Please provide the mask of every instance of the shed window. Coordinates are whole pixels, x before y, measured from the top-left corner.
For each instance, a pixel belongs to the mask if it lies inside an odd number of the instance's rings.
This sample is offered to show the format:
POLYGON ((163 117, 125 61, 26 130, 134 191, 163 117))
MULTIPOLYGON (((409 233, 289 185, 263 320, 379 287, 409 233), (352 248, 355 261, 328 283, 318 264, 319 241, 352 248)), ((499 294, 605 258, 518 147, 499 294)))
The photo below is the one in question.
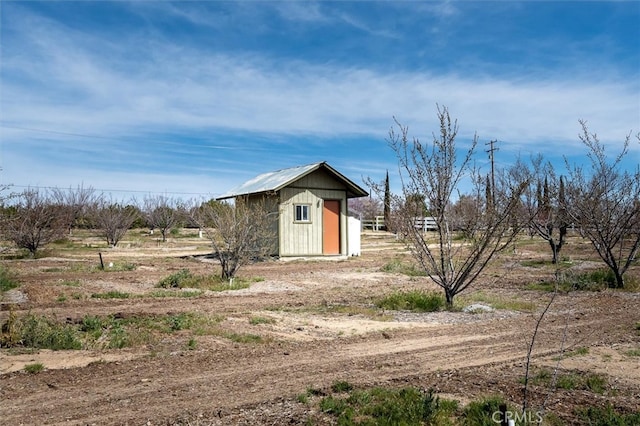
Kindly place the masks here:
POLYGON ((310 218, 309 213, 310 205, 302 204, 298 204, 300 205, 295 205, 295 221, 298 222, 309 222, 310 218))

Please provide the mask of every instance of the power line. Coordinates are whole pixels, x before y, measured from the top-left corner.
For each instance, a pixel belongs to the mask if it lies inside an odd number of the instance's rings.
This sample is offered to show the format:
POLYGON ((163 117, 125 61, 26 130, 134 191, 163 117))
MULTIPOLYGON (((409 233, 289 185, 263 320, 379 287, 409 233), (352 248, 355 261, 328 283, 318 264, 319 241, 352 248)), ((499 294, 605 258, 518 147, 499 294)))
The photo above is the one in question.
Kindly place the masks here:
POLYGON ((0 124, 0 127, 4 128, 22 130, 37 132, 48 133, 60 135, 91 138, 120 141, 120 140, 113 138, 95 135, 80 134, 78 133, 64 132, 52 130, 32 128, 26 127, 15 126, 11 126, 3 124, 0 124))
MULTIPOLYGON (((68 132, 64 132, 55 130, 16 126, 8 125, 0 123, 0 127, 3 128, 45 133, 66 136, 106 140, 127 143, 132 141, 125 141, 124 139, 105 136, 68 132)), ((254 151, 263 148, 257 147, 248 147, 217 145, 209 145, 193 144, 169 141, 165 141, 152 139, 147 142, 158 145, 167 145, 203 148, 231 150, 249 150, 254 151)))

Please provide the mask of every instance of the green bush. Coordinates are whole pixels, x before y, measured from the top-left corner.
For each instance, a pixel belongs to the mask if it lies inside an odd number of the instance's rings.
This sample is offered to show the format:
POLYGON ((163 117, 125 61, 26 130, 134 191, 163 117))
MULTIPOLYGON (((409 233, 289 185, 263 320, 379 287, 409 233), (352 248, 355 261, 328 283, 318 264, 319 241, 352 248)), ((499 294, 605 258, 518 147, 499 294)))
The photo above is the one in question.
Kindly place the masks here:
POLYGON ((168 324, 171 331, 177 331, 186 329, 190 329, 192 325, 192 317, 187 313, 180 313, 180 314, 168 316, 165 320, 168 324))
POLYGON ((64 324, 59 324, 45 317, 30 314, 18 321, 17 330, 20 340, 22 346, 43 349, 59 350, 80 349, 82 345, 77 335, 77 331, 72 326, 64 324))
POLYGON ((442 309, 445 305, 444 297, 439 293, 414 290, 415 291, 393 293, 380 300, 375 303, 377 307, 390 310, 405 310, 421 312, 434 312, 442 309))
POLYGON ((102 318, 95 316, 86 315, 81 321, 80 326, 80 331, 84 332, 90 335, 94 339, 98 339, 102 335, 104 328, 105 330, 108 326, 107 322, 102 318))
POLYGON ((595 374, 588 374, 585 378, 585 382, 586 388, 595 393, 604 394, 606 390, 607 383, 607 379, 601 375, 595 374))
POLYGON ((331 388, 333 392, 339 393, 344 392, 349 392, 353 390, 353 386, 351 384, 346 381, 338 381, 333 384, 331 388))
POLYGON ((34 374, 38 373, 44 370, 44 365, 41 363, 32 363, 34 364, 29 364, 25 365, 24 369, 27 373, 34 374))
POLYGON ((635 413, 623 414, 616 412, 610 404, 605 408, 595 407, 581 408, 576 410, 578 415, 582 422, 582 424, 593 426, 636 426, 640 424, 640 413, 636 412, 635 413))
POLYGON ((236 290, 250 287, 250 282, 245 280, 235 279, 231 282, 216 276, 211 275, 207 276, 193 275, 188 269, 183 269, 162 279, 157 285, 157 287, 170 289, 173 288, 190 288, 214 291, 236 290))
MULTIPOLYGON (((558 290, 562 292, 577 291, 601 291, 607 288, 616 288, 617 285, 614 273, 609 269, 599 269, 597 270, 580 273, 574 273, 568 272, 564 274, 557 283, 558 290)), ((533 290, 554 291, 556 287, 556 281, 546 281, 546 282, 531 284, 527 287, 533 290)))
MULTIPOLYGON (((59 350, 63 349, 102 348, 118 349, 143 345, 155 342, 159 334, 167 334, 182 330, 193 329, 195 334, 214 334, 221 335, 219 330, 215 327, 223 318, 184 313, 157 316, 151 315, 119 317, 86 315, 81 319, 68 324, 62 324, 43 316, 29 315, 19 318, 14 311, 10 311, 7 321, 2 324, 3 332, 0 336, 0 347, 22 347, 59 350)), ((262 337, 254 335, 235 334, 228 337, 240 342, 262 342, 262 337)), ((190 349, 195 348, 195 341, 190 349)))
POLYGON ((583 283, 593 283, 603 285, 610 288, 615 288, 617 285, 615 276, 613 272, 609 269, 599 269, 594 271, 588 272, 578 277, 581 279, 579 281, 583 283))
POLYGON ((181 269, 181 270, 168 276, 164 278, 158 283, 157 287, 164 288, 183 288, 185 282, 193 279, 193 276, 189 270, 185 269, 181 269))
MULTIPOLYGON (((437 415, 442 412, 439 399, 432 390, 424 391, 412 387, 397 389, 374 388, 366 390, 353 390, 352 386, 346 382, 335 382, 331 389, 335 392, 349 392, 348 397, 337 397, 332 395, 324 397, 320 402, 320 410, 335 417, 338 425, 407 425, 442 424, 437 419, 437 415)), ((457 409, 457 404, 447 404, 447 410, 457 409)))
POLYGON ((19 286, 19 284, 16 280, 14 275, 7 269, 1 266, 0 267, 0 292, 8 291, 15 288, 19 286))
POLYGON ((462 424, 466 426, 495 426, 495 423, 493 419, 494 413, 498 412, 501 405, 506 404, 503 398, 498 396, 490 396, 478 401, 472 401, 463 409, 463 420, 462 424))
POLYGON ((557 387, 563 389, 569 390, 573 390, 579 387, 580 377, 574 373, 559 375, 557 378, 557 387))

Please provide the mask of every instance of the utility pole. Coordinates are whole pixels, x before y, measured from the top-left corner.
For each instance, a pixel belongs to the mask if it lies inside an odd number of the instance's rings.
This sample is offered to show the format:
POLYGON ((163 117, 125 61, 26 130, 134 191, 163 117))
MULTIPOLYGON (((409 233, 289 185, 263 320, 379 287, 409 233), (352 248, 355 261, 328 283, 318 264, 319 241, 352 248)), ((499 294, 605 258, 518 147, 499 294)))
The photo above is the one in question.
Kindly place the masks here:
POLYGON ((494 144, 497 143, 497 140, 492 140, 484 144, 486 145, 490 145, 490 149, 486 150, 489 154, 491 165, 491 193, 492 201, 495 201, 495 169, 494 152, 500 149, 494 146, 494 144))

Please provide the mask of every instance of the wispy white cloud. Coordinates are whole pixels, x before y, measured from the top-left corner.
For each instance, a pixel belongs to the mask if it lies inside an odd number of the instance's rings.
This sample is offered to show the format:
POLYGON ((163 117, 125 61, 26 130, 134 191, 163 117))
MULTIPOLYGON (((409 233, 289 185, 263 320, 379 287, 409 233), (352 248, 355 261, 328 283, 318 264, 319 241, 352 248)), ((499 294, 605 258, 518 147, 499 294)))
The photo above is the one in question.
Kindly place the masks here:
MULTIPOLYGON (((51 20, 25 13, 12 26, 14 46, 3 51, 2 72, 2 165, 17 182, 48 183, 67 186, 94 176, 97 181, 108 178, 115 185, 162 188, 184 188, 185 182, 202 182, 202 188, 193 192, 221 192, 253 173, 241 165, 253 155, 262 159, 260 172, 269 166, 283 167, 311 152, 298 147, 300 138, 335 142, 343 138, 359 137, 373 142, 381 150, 393 116, 411 127, 412 134, 428 141, 436 128, 436 103, 448 106, 453 117, 459 120, 462 138, 468 140, 476 131, 484 141, 495 138, 503 142, 503 149, 522 152, 539 151, 560 154, 578 144, 579 119, 586 119, 603 141, 619 148, 629 130, 640 131, 640 81, 612 72, 607 80, 576 65, 574 73, 532 70, 513 77, 490 76, 473 73, 474 64, 454 72, 425 71, 427 67, 411 70, 313 62, 247 52, 210 52, 205 46, 180 44, 161 36, 135 34, 111 39, 74 30, 51 20), (181 169, 179 176, 157 173, 145 178, 142 173, 128 172, 115 177, 91 168, 63 170, 41 158, 30 170, 13 166, 30 160, 28 149, 64 153, 74 161, 95 157, 107 164, 125 162, 128 167, 145 167, 174 156, 207 156, 209 164, 194 166, 190 174, 181 169), (209 169, 235 174, 235 180, 201 178, 209 169), (209 148, 182 140, 187 133, 196 134, 209 148), (220 154, 220 150, 235 150, 235 158, 220 154), (284 146, 294 148, 284 152, 275 148, 284 146), (265 159, 271 148, 274 158, 265 159)), ((319 22, 329 18, 317 5, 281 3, 281 13, 291 19, 319 22)), ((380 162, 356 156, 358 164, 351 160, 336 160, 355 174, 370 168, 363 163, 388 168, 393 159, 380 162)), ((205 26, 197 14, 162 3, 167 14, 182 13, 182 19, 205 26)), ((366 32, 374 30, 345 13, 342 19, 366 32)), ((455 4, 439 3, 443 17, 456 15, 455 4)), ((331 156, 331 148, 313 151, 318 156, 331 156)), ((640 144, 632 144, 633 155, 640 154, 640 144)))
POLYGON ((200 52, 169 45, 149 63, 126 65, 126 72, 104 62, 99 54, 62 43, 52 43, 44 47, 48 53, 28 63, 11 62, 5 65, 16 71, 36 68, 47 69, 47 87, 39 94, 32 93, 31 82, 3 81, 5 102, 12 107, 5 109, 4 122, 19 126, 104 135, 137 133, 154 129, 187 128, 210 129, 235 129, 252 132, 324 135, 350 134, 379 135, 387 129, 394 114, 402 120, 432 128, 436 102, 447 105, 468 132, 476 129, 482 136, 526 143, 552 139, 575 139, 577 119, 589 119, 600 133, 612 139, 638 125, 638 83, 629 81, 597 81, 572 79, 536 80, 534 76, 523 76, 519 81, 480 79, 462 75, 433 75, 409 72, 382 73, 370 70, 311 65, 300 62, 276 65, 261 58, 241 59, 224 55, 202 57, 200 52))
POLYGON ((272 3, 282 18, 292 21, 299 22, 327 22, 329 19, 321 9, 319 2, 307 1, 302 2, 298 1, 289 1, 285 2, 272 3))

